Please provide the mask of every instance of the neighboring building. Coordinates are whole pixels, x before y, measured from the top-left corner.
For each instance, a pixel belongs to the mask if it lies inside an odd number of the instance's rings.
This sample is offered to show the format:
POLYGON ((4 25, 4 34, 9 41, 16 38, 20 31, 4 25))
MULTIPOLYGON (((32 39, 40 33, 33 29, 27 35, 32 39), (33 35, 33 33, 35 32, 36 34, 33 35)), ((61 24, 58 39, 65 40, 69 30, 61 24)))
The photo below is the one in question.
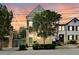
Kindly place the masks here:
POLYGON ((40 41, 41 37, 37 37, 37 34, 35 32, 29 33, 29 30, 28 29, 32 27, 32 22, 33 24, 32 19, 36 13, 39 13, 45 10, 39 5, 33 10, 32 11, 27 17, 27 28, 28 28, 26 32, 27 42, 27 43, 30 47, 31 45, 32 47, 33 41, 38 41, 38 42, 42 43, 41 39, 40 41), (37 40, 37 39, 38 39, 39 40, 37 40))
POLYGON ((61 42, 66 43, 69 41, 67 40, 79 40, 79 20, 77 18, 73 18, 72 20, 65 24, 59 24, 59 27, 58 36, 61 42))
MULTIPOLYGON (((70 40, 79 40, 79 20, 76 18, 73 19, 67 23, 65 24, 60 24, 59 22, 58 27, 58 32, 57 30, 58 34, 59 40, 64 43, 67 43, 69 39, 70 40)), ((30 46, 32 46, 33 42, 36 41, 41 44, 43 44, 43 39, 40 37, 38 37, 36 32, 31 32, 30 33, 29 28, 32 28, 32 22, 33 24, 32 19, 34 17, 35 13, 39 13, 45 10, 39 5, 33 10, 32 11, 27 17, 27 28, 28 28, 26 32, 27 44, 30 46)), ((46 39, 46 44, 51 44, 52 42, 55 38, 56 37, 51 36, 46 39)))

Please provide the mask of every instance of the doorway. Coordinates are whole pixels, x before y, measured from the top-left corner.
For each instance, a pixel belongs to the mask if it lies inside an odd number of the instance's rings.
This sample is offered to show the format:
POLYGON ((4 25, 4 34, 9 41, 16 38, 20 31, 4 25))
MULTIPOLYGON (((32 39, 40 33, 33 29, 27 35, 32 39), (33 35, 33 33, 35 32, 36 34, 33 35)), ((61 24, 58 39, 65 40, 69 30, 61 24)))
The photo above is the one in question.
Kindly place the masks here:
POLYGON ((64 34, 59 34, 59 41, 63 43, 64 43, 64 34))

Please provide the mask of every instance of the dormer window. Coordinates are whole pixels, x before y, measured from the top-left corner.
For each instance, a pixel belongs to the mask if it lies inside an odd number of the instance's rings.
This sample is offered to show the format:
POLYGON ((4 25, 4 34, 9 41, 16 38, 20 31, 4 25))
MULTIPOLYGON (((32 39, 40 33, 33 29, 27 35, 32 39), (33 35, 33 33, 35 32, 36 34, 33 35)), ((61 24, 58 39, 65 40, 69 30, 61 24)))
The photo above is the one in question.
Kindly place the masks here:
POLYGON ((74 20, 74 23, 76 23, 76 20, 74 20))

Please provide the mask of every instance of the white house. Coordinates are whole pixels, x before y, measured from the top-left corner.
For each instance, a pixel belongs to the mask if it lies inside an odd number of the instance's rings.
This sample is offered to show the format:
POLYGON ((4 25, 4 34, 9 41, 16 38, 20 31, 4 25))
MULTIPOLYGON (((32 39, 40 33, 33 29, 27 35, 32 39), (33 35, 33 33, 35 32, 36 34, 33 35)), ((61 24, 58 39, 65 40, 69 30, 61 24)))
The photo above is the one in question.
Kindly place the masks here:
MULTIPOLYGON (((79 40, 79 20, 76 18, 72 19, 70 19, 72 20, 65 24, 58 24, 58 36, 60 41, 64 43, 67 43, 69 39, 70 40, 79 40)), ((26 35, 27 33, 26 40, 27 43, 30 47, 33 43, 33 41, 37 41, 38 43, 43 44, 43 39, 40 37, 38 37, 36 32, 33 32, 29 33, 29 29, 27 29, 32 27, 32 22, 33 24, 32 19, 36 13, 40 13, 40 12, 44 11, 44 8, 39 5, 34 9, 33 9, 31 13, 27 16, 27 28, 26 35)), ((54 41, 54 37, 51 36, 46 39, 46 44, 51 44, 52 42, 53 39, 54 41)))
POLYGON ((73 18, 72 20, 65 24, 59 24, 58 36, 61 42, 66 43, 69 41, 67 40, 79 40, 79 20, 77 18, 73 18))

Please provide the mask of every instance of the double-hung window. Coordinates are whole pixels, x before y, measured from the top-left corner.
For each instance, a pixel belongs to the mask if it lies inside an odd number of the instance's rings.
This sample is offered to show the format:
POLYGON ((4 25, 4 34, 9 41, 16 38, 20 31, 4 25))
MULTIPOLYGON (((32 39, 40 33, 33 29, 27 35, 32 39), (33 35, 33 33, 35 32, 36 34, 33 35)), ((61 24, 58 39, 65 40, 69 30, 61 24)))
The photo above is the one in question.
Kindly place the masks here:
POLYGON ((76 31, 79 31, 79 26, 76 26, 76 31))
POLYGON ((74 31, 74 26, 68 26, 68 31, 74 31))
POLYGON ((64 26, 59 26, 59 31, 64 31, 64 29, 65 31, 64 26))
POLYGON ((74 35, 68 35, 68 40, 74 40, 74 35))
POLYGON ((32 21, 29 21, 29 27, 32 27, 33 23, 32 21))
POLYGON ((76 35, 76 40, 79 40, 79 35, 76 35))

